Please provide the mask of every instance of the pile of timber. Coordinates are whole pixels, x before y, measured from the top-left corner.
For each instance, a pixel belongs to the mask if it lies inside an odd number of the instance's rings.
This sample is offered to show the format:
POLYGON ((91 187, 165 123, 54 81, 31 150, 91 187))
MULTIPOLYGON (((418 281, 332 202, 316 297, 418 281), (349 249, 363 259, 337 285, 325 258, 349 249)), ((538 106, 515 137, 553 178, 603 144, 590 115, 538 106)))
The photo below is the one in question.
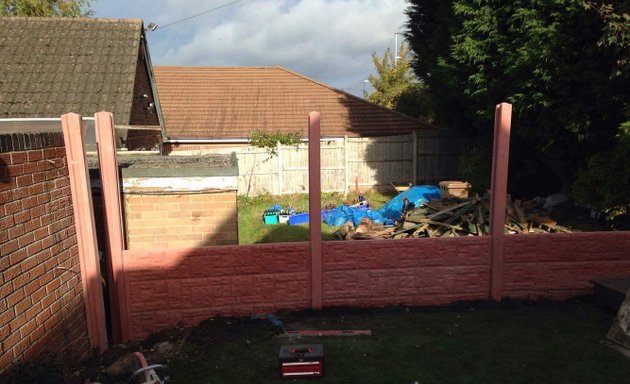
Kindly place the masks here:
MULTIPOLYGON (((443 198, 423 203, 420 207, 408 211, 395 227, 386 227, 375 224, 368 218, 364 218, 356 228, 349 222, 345 224, 335 233, 338 238, 349 240, 378 239, 391 239, 433 237, 482 236, 489 234, 489 198, 476 196, 471 198, 443 198)), ((536 201, 524 202, 517 200, 513 200, 508 197, 506 206, 505 233, 541 233, 570 232, 570 230, 559 225, 543 213, 536 211, 536 201)))

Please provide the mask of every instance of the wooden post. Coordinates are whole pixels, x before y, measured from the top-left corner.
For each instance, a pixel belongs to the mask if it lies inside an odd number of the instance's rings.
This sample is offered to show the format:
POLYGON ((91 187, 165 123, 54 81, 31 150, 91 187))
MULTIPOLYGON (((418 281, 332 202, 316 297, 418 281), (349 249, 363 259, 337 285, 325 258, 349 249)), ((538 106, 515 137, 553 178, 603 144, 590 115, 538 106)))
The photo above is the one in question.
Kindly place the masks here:
POLYGON ((504 245, 505 243, 504 234, 508 168, 512 105, 508 103, 502 103, 496 106, 495 114, 492 169, 490 213, 490 233, 492 237, 491 248, 491 276, 490 297, 494 300, 500 301, 503 296, 504 252, 505 252, 504 245))
POLYGON ((349 174, 348 147, 348 136, 346 135, 345 134, 343 143, 344 157, 344 195, 347 195, 349 188, 349 174))
POLYGON ((282 149, 280 141, 278 141, 277 144, 277 153, 278 163, 277 161, 278 169, 278 194, 282 194, 283 193, 283 189, 282 187, 283 183, 282 172, 282 157, 281 153, 282 149))
POLYGON ((98 150, 103 207, 105 226, 105 237, 109 274, 108 286, 109 290, 113 339, 115 343, 125 342, 129 339, 123 255, 124 243, 120 186, 116 150, 115 131, 112 114, 108 112, 100 112, 95 114, 95 131, 98 150))
POLYGON ((320 112, 311 112, 309 115, 309 138, 308 142, 309 160, 309 232, 311 263, 311 287, 312 309, 321 309, 323 304, 323 282, 322 273, 321 234, 321 183, 320 160, 320 112))
POLYGON ((81 272, 88 335, 91 349, 95 348, 102 353, 107 350, 108 346, 103 296, 94 216, 91 190, 83 140, 84 132, 82 117, 75 113, 68 113, 61 116, 62 127, 64 138, 72 197, 72 201, 81 272))

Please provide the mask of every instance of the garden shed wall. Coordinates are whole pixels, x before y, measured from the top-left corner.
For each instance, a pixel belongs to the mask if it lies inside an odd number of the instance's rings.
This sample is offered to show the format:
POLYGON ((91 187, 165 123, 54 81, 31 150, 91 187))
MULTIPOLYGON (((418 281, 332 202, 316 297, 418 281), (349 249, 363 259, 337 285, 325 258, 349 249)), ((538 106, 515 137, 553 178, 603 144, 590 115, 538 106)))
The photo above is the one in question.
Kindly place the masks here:
POLYGON ((238 244, 238 226, 236 193, 238 169, 232 155, 201 156, 180 158, 143 155, 135 157, 119 156, 122 180, 122 199, 127 249, 135 250, 161 248, 174 248, 217 245, 231 245, 238 244))
POLYGON ((181 192, 158 195, 137 193, 124 195, 123 206, 125 214, 125 221, 127 248, 132 250, 145 249, 189 247, 208 245, 223 245, 238 244, 238 230, 236 190, 221 192, 208 192, 196 194, 189 194, 181 192))

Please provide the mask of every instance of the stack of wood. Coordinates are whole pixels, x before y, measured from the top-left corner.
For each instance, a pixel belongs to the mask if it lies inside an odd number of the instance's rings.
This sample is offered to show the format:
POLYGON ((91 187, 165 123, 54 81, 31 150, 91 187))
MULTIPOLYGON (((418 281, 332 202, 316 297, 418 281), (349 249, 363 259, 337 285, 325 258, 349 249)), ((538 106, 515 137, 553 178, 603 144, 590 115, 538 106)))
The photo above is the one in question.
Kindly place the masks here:
MULTIPOLYGON (((374 224, 369 218, 364 218, 356 228, 348 221, 336 234, 338 238, 350 240, 373 239, 392 239, 430 237, 481 236, 489 234, 489 198, 476 196, 472 198, 444 198, 430 201, 406 213, 401 221, 394 227, 385 227, 374 224)), ((531 211, 535 206, 534 202, 522 202, 508 197, 506 207, 505 233, 536 233, 571 232, 566 228, 560 226, 546 215, 531 211)))

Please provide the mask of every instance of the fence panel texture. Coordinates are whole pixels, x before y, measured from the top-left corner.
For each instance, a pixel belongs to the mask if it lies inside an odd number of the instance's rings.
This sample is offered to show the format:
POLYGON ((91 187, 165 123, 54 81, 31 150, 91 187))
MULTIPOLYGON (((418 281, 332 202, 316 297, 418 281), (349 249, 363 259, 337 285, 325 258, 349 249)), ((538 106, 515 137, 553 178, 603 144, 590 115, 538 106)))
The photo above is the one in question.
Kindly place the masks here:
MULTIPOLYGON (((322 139, 320 144, 321 158, 321 180, 323 192, 346 192, 358 185, 362 190, 372 188, 380 189, 388 188, 391 182, 411 182, 417 184, 436 184, 440 181, 457 178, 457 166, 462 153, 463 144, 460 137, 451 133, 441 131, 437 132, 413 134, 409 135, 360 138, 347 138, 322 139)), ((264 149, 250 146, 208 146, 194 152, 194 154, 235 152, 238 160, 239 172, 239 191, 241 195, 301 193, 308 191, 308 147, 306 143, 297 147, 278 145, 273 154, 264 149)), ((190 151, 176 151, 171 155, 187 155, 190 151)))
MULTIPOLYGON (((141 338, 152 332, 182 322, 192 326, 206 318, 221 315, 249 315, 282 309, 295 310, 309 308, 311 304, 311 278, 309 244, 305 242, 240 246, 207 247, 175 250, 125 251, 125 270, 128 287, 131 338, 141 338)), ((490 252, 491 237, 473 237, 364 241, 324 242, 322 246, 323 306, 436 305, 468 300, 485 300, 490 298, 490 278, 492 271, 490 252)), ((532 299, 545 298, 562 299, 591 292, 590 279, 624 277, 630 275, 630 232, 594 233, 505 235, 504 297, 532 299)))

